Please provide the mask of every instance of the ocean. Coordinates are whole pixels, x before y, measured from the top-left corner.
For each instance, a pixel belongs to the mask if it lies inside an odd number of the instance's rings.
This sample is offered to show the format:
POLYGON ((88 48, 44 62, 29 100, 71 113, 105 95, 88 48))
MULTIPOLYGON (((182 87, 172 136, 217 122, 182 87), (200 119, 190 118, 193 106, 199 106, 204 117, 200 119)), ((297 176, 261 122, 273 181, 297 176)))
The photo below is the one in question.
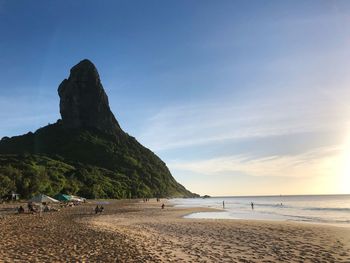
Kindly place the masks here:
POLYGON ((350 195, 288 195, 284 196, 268 196, 218 197, 187 199, 172 199, 172 203, 176 206, 185 207, 206 207, 220 209, 223 211, 213 212, 207 212, 193 213, 184 217, 189 218, 222 219, 243 219, 266 220, 293 221, 330 224, 334 225, 350 227, 350 195), (255 205, 253 210, 251 206, 252 202, 255 205), (226 204, 223 209, 223 202, 226 204))

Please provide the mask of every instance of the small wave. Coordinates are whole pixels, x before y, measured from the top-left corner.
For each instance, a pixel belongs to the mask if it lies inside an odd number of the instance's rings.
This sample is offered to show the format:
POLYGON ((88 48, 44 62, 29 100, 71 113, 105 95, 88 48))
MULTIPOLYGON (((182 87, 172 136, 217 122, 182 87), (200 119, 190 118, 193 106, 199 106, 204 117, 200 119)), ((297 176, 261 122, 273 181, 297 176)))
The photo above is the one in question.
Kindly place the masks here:
MULTIPOLYGON (((281 203, 272 204, 266 203, 254 203, 254 206, 258 207, 262 207, 281 208, 288 208, 305 210, 318 211, 325 211, 346 212, 350 212, 350 208, 346 207, 308 207, 294 206, 281 203)), ((250 204, 245 204, 245 206, 250 206, 250 204)))
POLYGON ((303 210, 319 211, 335 211, 346 212, 350 212, 350 208, 333 208, 317 207, 306 207, 308 208, 303 208, 303 210))
POLYGON ((260 203, 254 203, 254 206, 259 207, 265 207, 280 208, 296 208, 298 207, 289 206, 291 205, 286 205, 282 203, 283 204, 279 203, 274 204, 260 203))
POLYGON ((265 214, 278 215, 286 217, 288 221, 294 221, 311 222, 320 223, 339 224, 350 224, 350 220, 345 219, 329 219, 313 216, 306 216, 291 214, 283 214, 271 212, 261 212, 265 214))

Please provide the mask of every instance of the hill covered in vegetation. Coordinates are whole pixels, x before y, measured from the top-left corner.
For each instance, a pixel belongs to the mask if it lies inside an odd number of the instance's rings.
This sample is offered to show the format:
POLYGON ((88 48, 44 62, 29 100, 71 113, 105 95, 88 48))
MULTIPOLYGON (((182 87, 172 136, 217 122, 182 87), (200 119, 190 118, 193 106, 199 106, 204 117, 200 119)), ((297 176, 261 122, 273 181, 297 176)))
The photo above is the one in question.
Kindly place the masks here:
POLYGON ((173 178, 165 163, 150 150, 141 145, 136 139, 123 131, 120 127, 109 107, 108 98, 103 88, 96 67, 88 60, 83 60, 71 69, 70 76, 61 83, 58 90, 60 98, 60 111, 62 119, 53 124, 40 128, 36 132, 10 138, 5 136, 0 142, 0 195, 4 194, 9 191, 18 191, 24 198, 40 192, 51 195, 61 192, 71 194, 75 194, 90 198, 126 198, 149 197, 192 197, 196 196, 181 185, 173 178))

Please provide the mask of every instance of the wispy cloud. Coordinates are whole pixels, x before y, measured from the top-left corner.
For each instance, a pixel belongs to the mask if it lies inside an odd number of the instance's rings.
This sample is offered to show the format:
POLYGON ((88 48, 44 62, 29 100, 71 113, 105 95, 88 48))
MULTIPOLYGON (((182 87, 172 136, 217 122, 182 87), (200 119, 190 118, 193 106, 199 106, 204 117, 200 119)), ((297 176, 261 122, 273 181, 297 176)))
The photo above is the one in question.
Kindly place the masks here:
POLYGON ((176 148, 187 147, 198 145, 214 143, 220 141, 245 139, 261 137, 276 136, 300 133, 342 129, 347 122, 347 114, 338 114, 339 108, 331 109, 327 105, 327 101, 311 100, 304 97, 293 98, 287 96, 273 99, 260 100, 256 98, 245 101, 244 105, 236 101, 231 104, 238 106, 233 106, 227 101, 221 104, 204 103, 195 105, 185 105, 166 108, 159 112, 149 120, 146 129, 138 136, 144 144, 158 151, 176 148))
POLYGON ((258 158, 248 155, 238 155, 228 156, 196 161, 173 161, 168 164, 171 169, 180 173, 183 171, 212 176, 221 175, 245 174, 251 176, 276 177, 309 177, 333 174, 338 167, 333 166, 337 163, 335 161, 342 150, 342 147, 333 147, 321 148, 295 155, 273 156, 275 155, 258 158))

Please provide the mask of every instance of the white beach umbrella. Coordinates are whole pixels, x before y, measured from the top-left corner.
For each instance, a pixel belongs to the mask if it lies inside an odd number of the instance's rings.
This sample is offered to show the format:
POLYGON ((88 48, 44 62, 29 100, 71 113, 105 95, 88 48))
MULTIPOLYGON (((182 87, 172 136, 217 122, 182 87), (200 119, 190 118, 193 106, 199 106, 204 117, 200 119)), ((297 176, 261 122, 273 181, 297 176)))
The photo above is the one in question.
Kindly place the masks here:
POLYGON ((29 202, 40 203, 46 202, 47 203, 59 202, 59 201, 53 198, 43 194, 39 194, 39 195, 32 197, 29 201, 29 202))

